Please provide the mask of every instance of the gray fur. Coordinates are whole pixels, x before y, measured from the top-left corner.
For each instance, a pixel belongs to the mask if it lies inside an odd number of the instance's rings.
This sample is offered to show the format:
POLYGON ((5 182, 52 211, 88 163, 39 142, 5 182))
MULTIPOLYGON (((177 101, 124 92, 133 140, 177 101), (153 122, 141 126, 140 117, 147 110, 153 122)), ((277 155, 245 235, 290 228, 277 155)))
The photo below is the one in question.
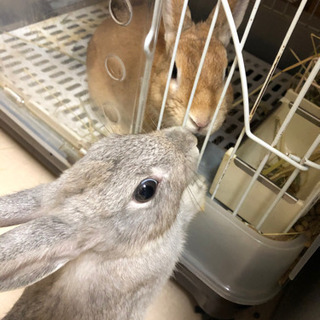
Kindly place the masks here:
POLYGON ((34 188, 32 193, 28 190, 24 190, 14 194, 9 195, 4 198, 0 199, 0 227, 10 226, 26 222, 31 220, 35 218, 35 215, 41 206, 41 201, 43 194, 43 190, 45 187, 45 185, 41 185, 34 188))
POLYGON ((50 320, 54 319, 65 320, 76 319, 109 320, 143 319, 145 311, 152 298, 159 290, 171 274, 183 246, 185 230, 193 215, 198 211, 205 192, 204 184, 195 175, 197 153, 195 136, 181 128, 172 128, 148 134, 120 136, 113 135, 96 143, 84 157, 52 183, 0 198, 0 226, 9 225, 18 222, 23 224, 0 237, 0 292, 26 286, 23 294, 3 320, 50 320), (138 183, 149 176, 161 180, 155 198, 144 204, 137 204, 132 197, 138 183))

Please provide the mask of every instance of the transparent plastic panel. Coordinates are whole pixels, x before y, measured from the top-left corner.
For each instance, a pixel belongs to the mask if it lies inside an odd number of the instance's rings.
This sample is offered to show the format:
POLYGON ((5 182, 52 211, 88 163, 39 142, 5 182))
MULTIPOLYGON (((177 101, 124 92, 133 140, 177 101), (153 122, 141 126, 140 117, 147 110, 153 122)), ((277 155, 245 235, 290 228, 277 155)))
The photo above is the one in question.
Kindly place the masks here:
POLYGON ((87 65, 89 92, 93 105, 93 112, 98 116, 101 123, 104 123, 107 129, 119 133, 125 133, 132 132, 137 110, 139 103, 139 96, 144 74, 144 67, 146 63, 146 55, 144 45, 146 37, 151 27, 153 2, 149 1, 111 0, 109 4, 110 17, 102 22, 95 32, 89 44, 87 55, 87 65))
POLYGON ((145 71, 144 41, 149 31, 153 15, 153 0, 76 1, 72 0, 59 1, 41 0, 11 1, 4 0, 0 4, 0 89, 13 102, 18 111, 26 111, 50 128, 77 150, 84 150, 99 138, 112 132, 128 133, 132 130, 140 88, 141 80, 145 71))

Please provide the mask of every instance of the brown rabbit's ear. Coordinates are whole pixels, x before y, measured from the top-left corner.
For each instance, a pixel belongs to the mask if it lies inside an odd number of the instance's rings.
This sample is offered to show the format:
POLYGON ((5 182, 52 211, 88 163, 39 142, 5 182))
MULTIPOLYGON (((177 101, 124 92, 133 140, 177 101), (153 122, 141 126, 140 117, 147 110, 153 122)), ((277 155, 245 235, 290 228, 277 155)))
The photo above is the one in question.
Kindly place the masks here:
MULTIPOLYGON (((224 46, 228 45, 231 37, 231 33, 228 22, 225 15, 224 10, 221 4, 214 32, 217 38, 222 42, 224 46)), ((235 22, 236 27, 238 28, 242 21, 246 11, 249 1, 250 0, 229 0, 228 2, 231 10, 233 14, 233 18, 235 22)), ((208 25, 210 25, 216 8, 215 6, 206 21, 208 25)))
MULTIPOLYGON (((162 14, 163 20, 164 32, 164 37, 166 42, 167 48, 171 48, 173 46, 178 28, 182 10, 183 6, 183 0, 168 0, 164 1, 162 14)), ((187 9, 182 30, 190 28, 193 24, 191 17, 191 13, 188 7, 187 9)), ((160 31, 161 33, 161 28, 160 31)))

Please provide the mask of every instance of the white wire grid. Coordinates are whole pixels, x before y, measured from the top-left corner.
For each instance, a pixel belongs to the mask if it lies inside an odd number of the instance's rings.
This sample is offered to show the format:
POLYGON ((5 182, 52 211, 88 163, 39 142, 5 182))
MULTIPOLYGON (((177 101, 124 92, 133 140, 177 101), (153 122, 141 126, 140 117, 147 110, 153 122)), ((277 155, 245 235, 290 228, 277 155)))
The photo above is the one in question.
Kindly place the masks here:
MULTIPOLYGON (((79 10, 1 35, 0 60, 2 69, 1 85, 19 101, 20 100, 43 120, 53 126, 65 138, 77 147, 84 147, 104 133, 104 128, 90 111, 90 106, 86 80, 85 59, 87 43, 95 29, 108 14, 107 8, 100 5, 79 10)), ((302 0, 272 67, 247 53, 241 52, 260 4, 260 0, 256 0, 244 34, 240 43, 227 0, 219 0, 217 8, 225 11, 231 29, 236 59, 232 64, 227 78, 225 88, 210 125, 212 128, 228 85, 232 80, 235 90, 235 95, 243 96, 243 104, 232 110, 222 128, 211 136, 207 135, 201 153, 201 157, 207 145, 210 141, 226 149, 234 145, 230 160, 236 152, 245 134, 269 151, 258 167, 248 187, 244 190, 239 190, 243 195, 233 214, 237 215, 245 199, 257 180, 270 154, 274 153, 297 168, 256 226, 259 230, 267 217, 289 187, 291 181, 300 170, 308 170, 308 166, 318 164, 310 163, 306 164, 310 155, 319 143, 319 136, 302 159, 282 153, 274 147, 289 123, 306 91, 319 71, 319 59, 299 95, 273 143, 269 144, 254 135, 251 130, 253 112, 249 108, 248 83, 253 88, 264 82, 264 85, 255 101, 251 101, 258 120, 264 117, 260 107, 256 109, 262 99, 268 107, 267 113, 274 108, 277 102, 287 89, 289 77, 284 74, 269 86, 272 75, 291 35, 307 0, 302 0), (267 70, 269 75, 264 79, 267 70)), ((190 99, 184 121, 185 125, 188 116, 206 52, 214 27, 218 9, 212 22, 190 99)), ((168 81, 162 105, 162 115, 164 111, 166 98, 187 3, 185 0, 182 12, 179 29, 168 76, 168 81)), ((228 170, 229 160, 212 195, 214 199, 224 174, 228 170)), ((287 231, 295 221, 294 221, 283 231, 287 231)), ((162 124, 160 115, 158 127, 162 124)))
MULTIPOLYGON (((269 9, 282 16, 284 16, 288 19, 291 19, 290 11, 292 10, 291 5, 292 7, 292 3, 297 3, 299 2, 294 0, 292 1, 288 0, 288 1, 266 0, 265 0, 263 4, 265 7, 269 9)), ((299 23, 303 25, 308 29, 311 31, 315 32, 319 32, 320 28, 320 27, 316 22, 312 24, 310 24, 316 15, 317 10, 319 10, 320 6, 320 0, 309 0, 309 4, 312 8, 313 7, 308 16, 301 20, 299 20, 299 23)))
MULTIPOLYGON (((264 95, 284 51, 306 4, 307 0, 303 0, 300 4, 277 54, 261 89, 251 110, 249 107, 249 96, 247 78, 242 50, 260 4, 260 0, 255 1, 255 2, 242 39, 240 42, 230 8, 227 0, 219 0, 212 21, 194 82, 189 101, 183 125, 185 126, 190 110, 203 65, 204 60, 217 18, 218 11, 223 9, 226 15, 231 32, 236 55, 227 79, 219 101, 208 130, 209 133, 216 119, 218 113, 237 64, 238 64, 241 82, 241 89, 243 98, 244 120, 244 127, 240 134, 238 139, 227 163, 212 194, 212 199, 214 198, 219 188, 221 182, 245 134, 249 138, 269 151, 261 162, 247 187, 243 190, 239 190, 242 194, 240 201, 234 210, 232 215, 237 216, 241 207, 257 180, 272 152, 296 168, 271 204, 255 227, 260 230, 266 219, 279 202, 284 194, 288 189, 295 178, 300 171, 307 171, 309 167, 306 164, 310 156, 318 146, 320 141, 320 134, 315 140, 302 159, 298 158, 293 155, 284 153, 275 148, 300 104, 307 91, 314 80, 320 68, 320 58, 316 63, 287 116, 281 126, 271 144, 261 139, 254 134, 251 129, 251 120, 264 95)), ((180 37, 182 24, 185 14, 186 0, 180 19, 180 28, 177 32, 175 50, 178 43, 180 37)), ((204 153, 210 137, 208 132, 200 153, 199 164, 204 153)), ((168 75, 167 87, 169 86, 176 50, 174 51, 168 75)), ((286 228, 284 232, 288 231, 304 211, 302 211, 286 228)), ((163 100, 161 113, 163 114, 167 98, 165 93, 163 100)), ((319 165, 312 162, 311 166, 318 169, 319 165)), ((160 117, 158 127, 160 127, 161 119, 160 117)))
POLYGON ((0 85, 16 102, 21 103, 43 121, 51 126, 65 139, 78 149, 86 147, 100 136, 106 133, 103 125, 99 123, 91 109, 87 86, 86 71, 86 53, 88 42, 97 26, 107 17, 108 11, 105 5, 95 5, 59 16, 31 25, 8 32, 3 32, 0 36, 0 85))

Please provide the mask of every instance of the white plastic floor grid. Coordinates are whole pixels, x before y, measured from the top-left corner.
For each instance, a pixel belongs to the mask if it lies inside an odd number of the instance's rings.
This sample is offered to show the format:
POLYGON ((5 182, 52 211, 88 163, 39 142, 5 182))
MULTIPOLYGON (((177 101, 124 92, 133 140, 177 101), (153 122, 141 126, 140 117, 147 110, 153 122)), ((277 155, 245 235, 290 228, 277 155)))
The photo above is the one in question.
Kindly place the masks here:
POLYGON ((97 26, 107 17, 107 9, 101 5, 95 5, 50 19, 9 32, 5 32, 0 35, 0 65, 1 69, 0 86, 9 88, 23 98, 26 107, 47 123, 52 126, 65 138, 77 147, 82 147, 87 145, 104 131, 103 125, 97 122, 90 110, 90 104, 86 76, 86 53, 88 42, 97 26))
MULTIPOLYGON (((26 107, 55 129, 66 139, 77 148, 85 147, 102 134, 106 134, 105 127, 97 121, 91 109, 87 85, 85 60, 87 45, 95 29, 109 15, 106 7, 100 4, 59 16, 0 35, 0 86, 9 88, 23 99, 26 107)), ((210 140, 223 149, 227 149, 234 144, 243 126, 243 118, 242 105, 240 104, 228 113, 229 114, 221 129, 212 135, 210 140)), ((258 108, 257 115, 254 121, 260 120, 275 107, 279 99, 283 96, 289 85, 290 76, 283 74, 269 86, 263 98, 263 104, 258 108)), ((250 92, 262 83, 271 66, 246 52, 244 53, 249 90, 250 92)), ((240 76, 236 70, 233 81, 235 101, 241 98, 240 76)), ((231 48, 229 57, 233 56, 231 48)))

